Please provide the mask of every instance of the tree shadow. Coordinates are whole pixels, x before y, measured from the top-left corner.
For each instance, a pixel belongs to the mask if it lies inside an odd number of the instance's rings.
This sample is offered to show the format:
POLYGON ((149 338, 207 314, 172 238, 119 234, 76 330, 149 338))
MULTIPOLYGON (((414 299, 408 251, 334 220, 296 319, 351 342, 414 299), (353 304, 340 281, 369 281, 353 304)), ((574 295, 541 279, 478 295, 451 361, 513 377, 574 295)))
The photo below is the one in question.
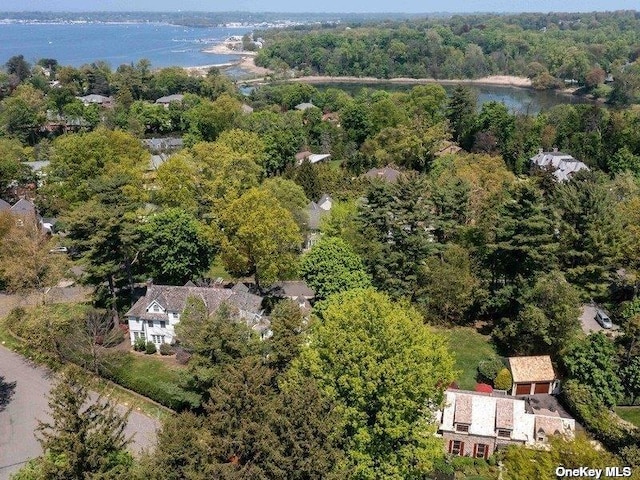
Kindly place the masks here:
POLYGON ((0 376, 0 412, 2 412, 9 403, 10 403, 14 393, 15 392, 16 382, 5 382, 3 376, 0 376))

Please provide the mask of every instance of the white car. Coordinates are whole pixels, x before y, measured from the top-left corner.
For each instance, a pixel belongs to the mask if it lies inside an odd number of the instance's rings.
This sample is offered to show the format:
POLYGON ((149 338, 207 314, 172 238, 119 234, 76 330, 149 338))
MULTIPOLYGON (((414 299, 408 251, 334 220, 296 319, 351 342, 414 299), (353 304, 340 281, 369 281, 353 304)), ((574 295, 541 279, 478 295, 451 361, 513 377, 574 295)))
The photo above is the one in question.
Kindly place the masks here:
POLYGON ((607 313, 602 310, 598 308, 596 311, 596 320, 603 328, 607 329, 611 329, 613 326, 612 322, 607 313))
POLYGON ((67 247, 61 246, 57 246, 59 247, 55 247, 49 250, 49 253, 67 253, 68 251, 67 247))

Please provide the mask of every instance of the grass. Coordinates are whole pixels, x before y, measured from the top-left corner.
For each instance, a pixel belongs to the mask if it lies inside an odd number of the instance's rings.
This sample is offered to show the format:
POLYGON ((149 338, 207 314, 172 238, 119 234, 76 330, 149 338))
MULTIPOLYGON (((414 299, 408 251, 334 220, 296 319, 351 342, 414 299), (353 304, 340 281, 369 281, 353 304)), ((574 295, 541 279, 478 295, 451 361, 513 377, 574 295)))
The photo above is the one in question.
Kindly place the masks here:
POLYGON ((640 428, 640 406, 629 406, 625 407, 616 407, 615 411, 620 417, 629 422, 635 425, 640 428))
POLYGON ((457 381, 459 388, 469 390, 475 390, 476 381, 477 367, 480 361, 487 359, 498 357, 493 345, 490 341, 490 337, 478 333, 474 328, 468 327, 458 327, 452 329, 434 328, 434 330, 446 337, 449 341, 449 348, 454 354, 456 361, 456 369, 460 371, 457 381))

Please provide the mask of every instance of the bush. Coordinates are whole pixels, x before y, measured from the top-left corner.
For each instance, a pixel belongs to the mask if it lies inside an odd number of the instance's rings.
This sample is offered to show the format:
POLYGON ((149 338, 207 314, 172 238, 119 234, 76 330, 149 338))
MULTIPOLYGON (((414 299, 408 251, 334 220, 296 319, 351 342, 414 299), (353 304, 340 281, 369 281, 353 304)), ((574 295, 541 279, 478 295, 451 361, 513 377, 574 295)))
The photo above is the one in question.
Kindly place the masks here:
POLYGON ((134 350, 140 352, 145 351, 146 347, 146 342, 144 338, 137 338, 135 341, 133 346, 134 350))
POLYGON ((496 376, 494 382, 494 388, 501 390, 510 390, 512 386, 513 382, 511 373, 507 368, 503 368, 496 376))
POLYGON ((484 383, 493 383, 498 374, 504 367, 503 362, 498 358, 492 358, 480 362, 477 369, 478 371, 478 380, 484 383))
POLYGON ((191 357, 191 354, 185 350, 181 348, 180 348, 176 350, 176 361, 181 365, 186 365, 189 361, 191 357))
POLYGON ((154 343, 150 341, 148 341, 145 346, 145 353, 150 355, 151 354, 155 354, 157 351, 157 349, 154 343))
POLYGON ((165 356, 172 355, 174 354, 174 350, 172 346, 171 345, 166 343, 162 343, 160 346, 159 351, 161 355, 165 356))

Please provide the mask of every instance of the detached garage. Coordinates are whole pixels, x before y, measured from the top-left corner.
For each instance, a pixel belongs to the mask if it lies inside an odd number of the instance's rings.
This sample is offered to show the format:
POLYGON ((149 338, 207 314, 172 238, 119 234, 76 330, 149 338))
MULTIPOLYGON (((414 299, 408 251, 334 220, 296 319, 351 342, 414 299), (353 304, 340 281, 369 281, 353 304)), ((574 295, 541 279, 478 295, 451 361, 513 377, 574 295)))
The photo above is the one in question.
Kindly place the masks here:
POLYGON ((525 357, 510 357, 508 360, 513 380, 512 395, 548 394, 552 393, 556 382, 556 376, 549 356, 529 356, 525 357))

